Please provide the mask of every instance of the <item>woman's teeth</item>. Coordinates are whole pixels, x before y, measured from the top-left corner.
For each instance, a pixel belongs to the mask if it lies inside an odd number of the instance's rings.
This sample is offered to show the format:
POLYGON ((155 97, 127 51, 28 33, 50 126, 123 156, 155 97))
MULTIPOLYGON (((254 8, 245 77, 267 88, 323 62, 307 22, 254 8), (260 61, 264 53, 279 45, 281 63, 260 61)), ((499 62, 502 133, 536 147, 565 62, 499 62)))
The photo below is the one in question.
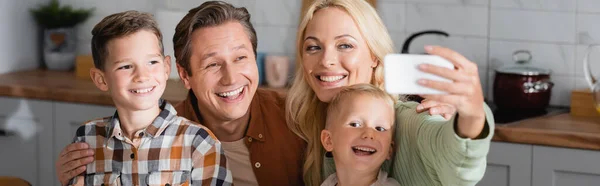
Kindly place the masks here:
POLYGON ((152 88, 140 89, 134 90, 130 90, 130 92, 135 93, 146 93, 152 91, 154 87, 150 87, 152 88))
POLYGON ((334 82, 339 80, 345 77, 346 76, 341 75, 339 76, 319 76, 319 78, 321 81, 328 82, 334 82))
POLYGON ((218 96, 223 97, 227 97, 236 96, 241 93, 244 87, 243 86, 235 90, 227 92, 221 93, 217 93, 218 96))

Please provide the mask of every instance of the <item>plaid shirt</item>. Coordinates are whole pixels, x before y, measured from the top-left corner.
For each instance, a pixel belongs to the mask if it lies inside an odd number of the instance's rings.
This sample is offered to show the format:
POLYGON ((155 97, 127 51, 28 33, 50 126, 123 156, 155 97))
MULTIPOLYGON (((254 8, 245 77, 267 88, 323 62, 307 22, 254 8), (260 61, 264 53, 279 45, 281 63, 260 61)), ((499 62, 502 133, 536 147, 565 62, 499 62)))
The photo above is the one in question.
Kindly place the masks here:
MULTIPOLYGON (((221 144, 210 130, 202 126, 177 115, 174 107, 162 99, 160 103, 161 111, 153 123, 144 129, 136 132, 133 140, 125 137, 120 125, 118 114, 116 113, 111 117, 90 121, 77 129, 75 142, 87 142, 95 152, 93 162, 87 165, 84 180, 85 185, 181 185, 232 185, 232 176, 230 171, 227 167, 226 159, 221 144), (132 145, 134 141, 139 141, 138 149, 132 145)), ((75 179, 70 183, 75 183, 75 179)))

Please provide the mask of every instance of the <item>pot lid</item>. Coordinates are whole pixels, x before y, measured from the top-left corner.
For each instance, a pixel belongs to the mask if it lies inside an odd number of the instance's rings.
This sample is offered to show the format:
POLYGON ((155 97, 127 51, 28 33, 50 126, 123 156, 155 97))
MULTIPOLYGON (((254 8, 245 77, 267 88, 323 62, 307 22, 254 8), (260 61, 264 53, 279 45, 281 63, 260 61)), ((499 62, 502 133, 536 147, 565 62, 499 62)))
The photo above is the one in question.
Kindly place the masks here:
POLYGON ((504 67, 497 70, 497 72, 510 74, 525 75, 531 76, 542 75, 548 75, 552 72, 548 69, 544 69, 528 66, 511 66, 509 67, 504 67))
POLYGON ((496 70, 497 72, 509 74, 525 75, 530 76, 544 75, 548 75, 552 72, 550 71, 552 70, 535 67, 528 65, 532 58, 532 56, 529 51, 525 50, 518 50, 513 53, 513 58, 517 64, 513 66, 503 67, 496 70))

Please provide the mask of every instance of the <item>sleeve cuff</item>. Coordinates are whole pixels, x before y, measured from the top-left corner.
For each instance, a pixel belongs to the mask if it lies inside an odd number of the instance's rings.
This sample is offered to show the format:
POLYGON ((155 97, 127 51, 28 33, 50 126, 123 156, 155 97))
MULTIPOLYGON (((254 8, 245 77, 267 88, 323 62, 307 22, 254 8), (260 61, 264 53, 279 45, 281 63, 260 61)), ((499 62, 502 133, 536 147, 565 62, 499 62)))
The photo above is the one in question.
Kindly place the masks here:
POLYGON ((486 155, 492 138, 494 134, 495 124, 493 115, 488 105, 484 103, 483 107, 485 114, 485 120, 484 126, 479 137, 476 139, 463 138, 456 134, 455 126, 456 124, 456 115, 451 119, 453 125, 447 125, 444 127, 452 127, 451 131, 447 129, 444 131, 451 132, 451 133, 447 135, 451 135, 456 144, 460 144, 459 146, 463 147, 466 152, 467 156, 473 156, 486 155))

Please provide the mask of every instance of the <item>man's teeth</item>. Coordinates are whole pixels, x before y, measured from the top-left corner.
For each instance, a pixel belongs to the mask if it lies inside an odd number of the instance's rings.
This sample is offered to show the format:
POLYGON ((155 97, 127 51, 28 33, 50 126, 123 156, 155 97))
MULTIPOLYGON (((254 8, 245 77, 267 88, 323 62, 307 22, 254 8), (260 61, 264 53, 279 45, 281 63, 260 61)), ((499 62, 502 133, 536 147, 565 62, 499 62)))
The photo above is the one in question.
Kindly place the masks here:
POLYGON ((363 147, 353 147, 353 149, 362 151, 367 152, 375 152, 376 150, 371 148, 363 147))
POLYGON ((342 75, 339 76, 321 76, 319 77, 321 81, 330 82, 338 81, 339 80, 345 77, 342 75))
POLYGON ((146 93, 152 91, 153 87, 144 89, 131 90, 131 92, 136 93, 146 93))
POLYGON ((241 87, 237 89, 229 92, 219 93, 217 93, 218 95, 222 97, 226 97, 235 96, 242 92, 242 91, 244 87, 241 87))

